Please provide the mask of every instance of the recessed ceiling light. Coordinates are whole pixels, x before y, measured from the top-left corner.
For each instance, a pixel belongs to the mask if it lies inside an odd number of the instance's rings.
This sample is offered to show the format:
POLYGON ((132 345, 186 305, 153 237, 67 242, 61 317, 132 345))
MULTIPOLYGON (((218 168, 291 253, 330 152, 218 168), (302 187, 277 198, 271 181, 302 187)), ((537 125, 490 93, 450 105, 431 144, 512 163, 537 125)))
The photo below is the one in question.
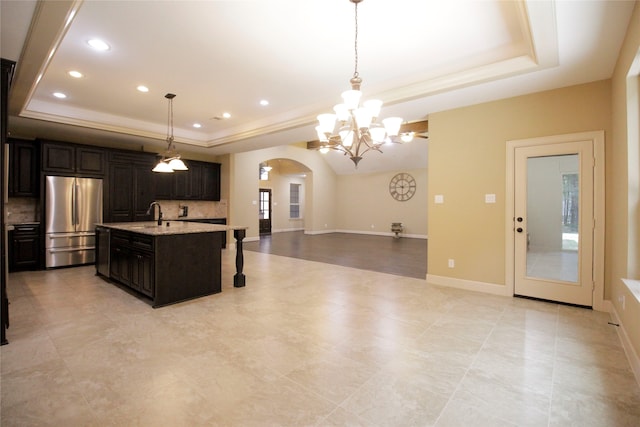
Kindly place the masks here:
POLYGON ((138 87, 137 85, 137 89, 138 91, 146 93, 149 92, 149 88, 143 85, 139 85, 138 87))
POLYGON ((227 112, 223 113, 222 117, 226 119, 230 118, 231 116, 231 114, 227 112))
POLYGON ((264 99, 260 101, 260 105, 263 106, 267 106, 269 105, 269 101, 265 99, 264 99))
POLYGON ((97 39, 92 39, 88 41, 88 44, 93 48, 100 51, 105 51, 110 49, 110 46, 105 42, 101 40, 97 39))
POLYGON ((81 78, 85 76, 80 72, 75 70, 74 70, 72 70, 68 72, 68 75, 75 78, 81 78))
POLYGON ((55 92, 54 91, 53 96, 60 99, 65 99, 67 96, 63 93, 59 92, 55 92))
POLYGON ((195 128, 200 128, 203 126, 199 123, 194 123, 193 126, 195 128))

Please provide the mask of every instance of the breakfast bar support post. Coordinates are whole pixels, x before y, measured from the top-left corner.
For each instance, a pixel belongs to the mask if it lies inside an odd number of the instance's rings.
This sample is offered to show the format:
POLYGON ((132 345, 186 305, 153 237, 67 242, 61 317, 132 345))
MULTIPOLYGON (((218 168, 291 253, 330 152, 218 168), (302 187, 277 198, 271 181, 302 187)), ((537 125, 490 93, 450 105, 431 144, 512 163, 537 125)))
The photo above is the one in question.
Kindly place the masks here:
POLYGON ((236 240, 236 273, 234 276, 234 287, 245 287, 246 278, 242 271, 244 262, 243 255, 242 246, 242 242, 247 232, 243 229, 235 229, 234 232, 234 236, 236 240))

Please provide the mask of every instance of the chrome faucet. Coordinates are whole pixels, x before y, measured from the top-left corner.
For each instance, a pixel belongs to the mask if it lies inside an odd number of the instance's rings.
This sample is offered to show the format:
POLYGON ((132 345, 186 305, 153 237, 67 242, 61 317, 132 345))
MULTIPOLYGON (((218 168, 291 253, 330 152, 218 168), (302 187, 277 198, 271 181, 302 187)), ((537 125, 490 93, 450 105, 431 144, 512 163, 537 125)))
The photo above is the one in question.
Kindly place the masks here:
POLYGON ((146 213, 148 215, 153 213, 153 209, 154 205, 157 205, 158 209, 158 216, 157 223, 159 226, 162 225, 162 220, 163 216, 160 204, 158 202, 154 201, 150 204, 150 205, 146 213))

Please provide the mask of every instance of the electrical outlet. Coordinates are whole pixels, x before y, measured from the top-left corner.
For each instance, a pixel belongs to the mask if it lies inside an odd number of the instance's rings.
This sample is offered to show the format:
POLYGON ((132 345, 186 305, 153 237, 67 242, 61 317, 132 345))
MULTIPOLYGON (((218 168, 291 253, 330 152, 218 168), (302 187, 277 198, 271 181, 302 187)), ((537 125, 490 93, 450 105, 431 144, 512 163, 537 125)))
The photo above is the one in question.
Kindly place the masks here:
POLYGON ((454 259, 448 259, 448 266, 449 268, 453 268, 455 267, 455 263, 454 259))
POLYGON ((371 224, 371 229, 374 229, 375 227, 375 225, 373 224, 371 224))

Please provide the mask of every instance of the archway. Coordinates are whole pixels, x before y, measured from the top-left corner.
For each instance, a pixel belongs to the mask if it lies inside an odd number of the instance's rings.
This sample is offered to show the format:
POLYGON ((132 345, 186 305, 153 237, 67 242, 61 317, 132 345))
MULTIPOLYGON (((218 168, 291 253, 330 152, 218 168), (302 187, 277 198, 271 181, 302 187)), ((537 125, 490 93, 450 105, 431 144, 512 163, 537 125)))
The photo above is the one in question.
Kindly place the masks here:
POLYGON ((304 230, 306 213, 311 211, 311 197, 306 197, 310 192, 309 184, 312 173, 311 169, 302 163, 288 158, 271 158, 260 161, 259 168, 258 198, 259 234, 264 235, 276 232, 304 230))

